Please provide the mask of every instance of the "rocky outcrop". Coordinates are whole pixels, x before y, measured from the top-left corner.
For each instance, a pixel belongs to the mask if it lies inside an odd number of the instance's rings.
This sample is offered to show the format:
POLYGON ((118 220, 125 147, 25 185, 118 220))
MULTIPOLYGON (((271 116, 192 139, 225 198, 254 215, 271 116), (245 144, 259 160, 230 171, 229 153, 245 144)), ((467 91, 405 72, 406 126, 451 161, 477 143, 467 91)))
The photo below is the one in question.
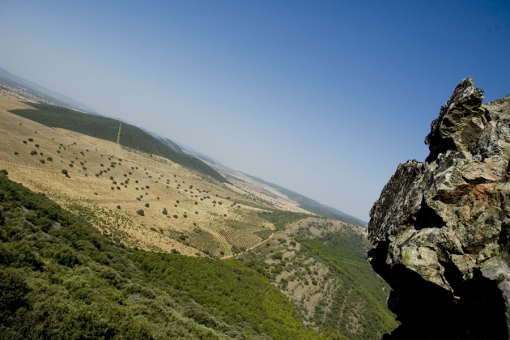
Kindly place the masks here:
POLYGON ((509 339, 510 309, 510 96, 482 105, 483 92, 474 85, 473 79, 469 77, 460 82, 448 102, 441 108, 439 117, 432 122, 430 133, 424 141, 429 145, 430 153, 425 162, 410 161, 400 164, 371 210, 366 234, 375 247, 368 255, 373 267, 393 288, 388 302, 390 309, 396 313, 402 324, 387 339, 509 339))

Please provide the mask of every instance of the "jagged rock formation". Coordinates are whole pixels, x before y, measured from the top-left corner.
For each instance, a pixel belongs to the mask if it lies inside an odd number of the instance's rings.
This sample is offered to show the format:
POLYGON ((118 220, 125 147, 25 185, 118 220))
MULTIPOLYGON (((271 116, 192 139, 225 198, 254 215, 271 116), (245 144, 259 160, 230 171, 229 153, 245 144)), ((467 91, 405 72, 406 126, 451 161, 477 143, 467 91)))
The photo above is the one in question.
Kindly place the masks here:
POLYGON ((469 76, 460 83, 447 103, 441 108, 439 117, 432 122, 431 131, 424 142, 429 145, 430 154, 424 163, 413 160, 400 164, 370 212, 371 219, 367 228, 368 239, 376 246, 368 255, 373 267, 393 288, 388 305, 398 316, 401 326, 385 338, 392 339, 508 339, 510 323, 510 136, 510 96, 482 105, 483 91, 475 87, 473 80, 469 76))

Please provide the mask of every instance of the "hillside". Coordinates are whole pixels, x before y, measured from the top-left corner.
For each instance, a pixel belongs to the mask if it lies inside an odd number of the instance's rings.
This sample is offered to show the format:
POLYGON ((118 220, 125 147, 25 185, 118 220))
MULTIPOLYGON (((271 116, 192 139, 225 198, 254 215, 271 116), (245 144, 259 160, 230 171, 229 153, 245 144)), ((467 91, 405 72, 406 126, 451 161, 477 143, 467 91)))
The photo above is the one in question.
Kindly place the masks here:
MULTIPOLYGON (((169 252, 173 250, 186 254, 205 253, 220 257, 232 254, 232 246, 249 248, 262 240, 254 232, 275 227, 256 214, 269 206, 256 203, 236 188, 226 183, 219 182, 159 156, 142 153, 118 144, 67 130, 51 128, 0 109, 1 131, 0 166, 11 172, 11 178, 38 192, 43 192, 58 203, 88 219, 97 228, 133 247, 169 252)), ((6 101, 5 106, 28 107, 23 103, 6 101)))
POLYGON ((146 153, 161 156, 190 169, 194 170, 222 182, 226 182, 225 178, 220 175, 206 164, 197 158, 177 152, 166 144, 139 128, 110 118, 94 115, 85 114, 66 108, 46 104, 26 103, 38 110, 34 110, 20 109, 11 111, 12 113, 37 122, 50 127, 66 129, 109 141, 117 142, 121 145, 146 153))
POLYGON ((390 287, 381 278, 376 276, 365 258, 366 251, 370 249, 370 245, 363 235, 363 228, 324 218, 308 217, 287 224, 285 228, 280 229, 266 242, 239 258, 251 268, 267 271, 272 282, 298 307, 308 326, 324 331, 332 328, 350 339, 380 339, 383 334, 391 331, 397 326, 393 315, 385 305, 390 287))
POLYGON ((33 193, 0 173, 0 337, 4 339, 68 339, 72 338, 191 339, 341 339, 332 332, 322 335, 312 330, 306 330, 294 306, 263 275, 232 260, 228 261, 187 257, 170 254, 145 252, 128 249, 98 232, 84 220, 65 211, 42 195, 33 193))

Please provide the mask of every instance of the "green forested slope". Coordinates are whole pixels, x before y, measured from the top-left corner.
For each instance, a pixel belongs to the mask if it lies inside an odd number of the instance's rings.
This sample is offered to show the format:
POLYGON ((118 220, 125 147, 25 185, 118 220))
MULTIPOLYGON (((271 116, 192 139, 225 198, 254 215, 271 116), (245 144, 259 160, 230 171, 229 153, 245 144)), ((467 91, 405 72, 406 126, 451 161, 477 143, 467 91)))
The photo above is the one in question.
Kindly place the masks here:
POLYGON ((307 321, 319 330, 325 331, 333 329, 349 339, 380 339, 385 333, 389 334, 397 325, 395 317, 388 309, 387 303, 390 287, 373 270, 365 257, 370 245, 361 232, 360 228, 329 219, 310 217, 291 223, 300 215, 278 212, 258 214, 274 222, 277 228, 274 236, 262 245, 240 256, 240 260, 248 266, 268 276, 273 283, 292 300, 307 321), (286 224, 292 224, 286 228, 278 228, 278 223, 286 224))
MULTIPOLYGON (((44 104, 27 103, 38 110, 23 109, 13 110, 9 112, 37 122, 46 126, 66 129, 109 141, 116 142, 119 128, 119 121, 114 119, 95 115, 86 114, 62 107, 44 104)), ((177 152, 141 129, 132 125, 123 123, 121 131, 120 144, 146 153, 161 156, 190 169, 192 169, 216 179, 221 182, 226 182, 227 180, 213 169, 203 162, 195 157, 177 152)))
POLYGON ((65 211, 42 195, 33 193, 0 173, 0 339, 230 339, 341 339, 339 335, 318 333, 304 328, 302 321, 294 306, 262 275, 233 260, 229 261, 201 258, 190 258, 173 254, 143 252, 125 248, 97 231, 85 221, 65 211))
POLYGON ((317 239, 304 238, 298 237, 297 239, 303 247, 302 251, 319 258, 328 265, 332 272, 342 280, 343 286, 335 292, 334 303, 330 306, 319 304, 316 309, 315 319, 322 320, 321 325, 339 330, 343 334, 349 334, 347 329, 349 314, 341 311, 348 310, 364 320, 361 324, 363 329, 352 339, 378 339, 384 333, 390 333, 397 325, 392 314, 386 306, 386 302, 389 287, 385 290, 380 289, 386 285, 382 279, 374 273, 371 267, 364 258, 366 253, 361 245, 360 236, 346 233, 328 233, 325 237, 317 239))

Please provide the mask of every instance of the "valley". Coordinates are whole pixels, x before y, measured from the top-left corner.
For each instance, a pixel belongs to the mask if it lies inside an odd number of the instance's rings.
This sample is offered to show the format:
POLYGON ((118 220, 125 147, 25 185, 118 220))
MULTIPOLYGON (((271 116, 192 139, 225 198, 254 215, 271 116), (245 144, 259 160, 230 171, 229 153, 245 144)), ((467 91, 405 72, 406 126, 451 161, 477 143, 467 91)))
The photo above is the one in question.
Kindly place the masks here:
MULTIPOLYGON (((219 180, 208 175, 212 171, 189 162, 181 164, 153 153, 148 153, 120 144, 126 125, 122 126, 122 133, 115 129, 113 140, 102 139, 83 133, 49 125, 73 126, 72 116, 86 114, 69 112, 64 109, 17 101, 3 94, 0 98, 0 169, 7 171, 9 179, 47 197, 93 226, 109 243, 138 252, 140 261, 148 257, 153 266, 153 254, 167 254, 220 261, 232 261, 267 280, 267 284, 277 288, 295 308, 305 328, 332 339, 344 336, 350 339, 377 339, 397 326, 386 306, 388 287, 371 269, 363 256, 370 247, 363 235, 363 227, 322 217, 304 209, 300 204, 283 193, 283 189, 221 166, 208 164, 227 179, 219 180), (49 124, 53 109, 65 120, 49 124), (41 124, 25 116, 46 123, 41 124)), ((224 302, 217 300, 207 308, 219 308, 224 302)), ((212 262, 213 270, 221 270, 219 262, 212 262)), ((79 121, 94 121, 96 116, 91 116, 79 121)), ((186 273, 166 278, 171 281, 186 273)), ((193 290, 174 283, 181 290, 193 290)), ((205 278, 195 278, 200 285, 205 278)))

